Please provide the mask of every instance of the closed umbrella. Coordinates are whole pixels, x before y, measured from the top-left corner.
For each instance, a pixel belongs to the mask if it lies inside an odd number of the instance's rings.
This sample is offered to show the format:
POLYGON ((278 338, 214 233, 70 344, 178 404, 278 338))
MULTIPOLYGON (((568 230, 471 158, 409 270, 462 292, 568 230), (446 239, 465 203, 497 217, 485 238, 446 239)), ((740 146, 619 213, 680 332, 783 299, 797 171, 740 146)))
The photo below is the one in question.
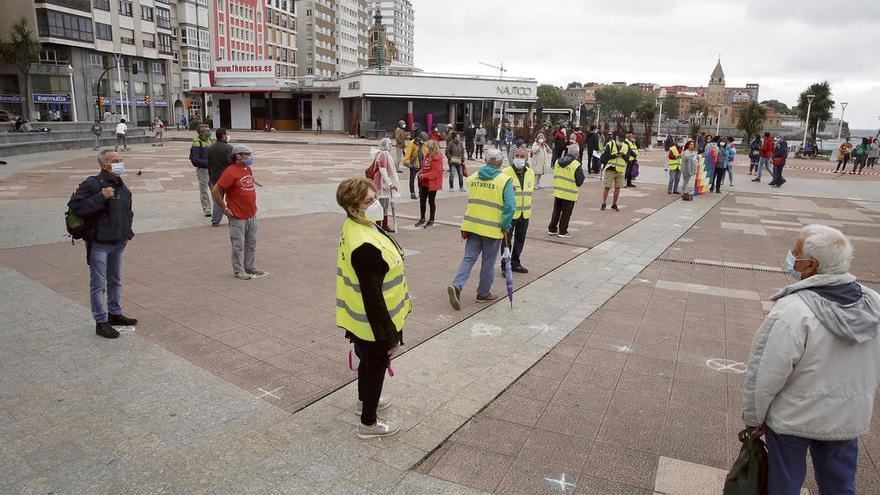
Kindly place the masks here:
POLYGON ((508 235, 505 233, 504 242, 504 248, 501 262, 502 268, 506 281, 507 292, 510 303, 511 309, 513 308, 513 281, 511 261, 511 251, 510 249, 508 235))

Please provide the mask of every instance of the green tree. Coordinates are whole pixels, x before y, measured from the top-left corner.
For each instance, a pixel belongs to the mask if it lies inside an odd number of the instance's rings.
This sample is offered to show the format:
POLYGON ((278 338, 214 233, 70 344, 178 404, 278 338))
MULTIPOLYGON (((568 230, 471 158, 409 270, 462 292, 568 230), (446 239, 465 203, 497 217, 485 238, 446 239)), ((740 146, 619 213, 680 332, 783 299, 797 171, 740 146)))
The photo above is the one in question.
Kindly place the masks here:
POLYGON ((833 99, 829 84, 826 80, 824 82, 811 84, 808 88, 799 95, 798 103, 793 109, 801 121, 806 122, 807 118, 807 110, 810 109, 808 132, 814 142, 816 138, 816 122, 818 122, 820 129, 824 129, 825 123, 831 118, 835 103, 833 99), (809 103, 808 94, 815 95, 811 106, 809 103))
POLYGON ((694 117, 698 124, 703 122, 703 118, 704 119, 708 112, 708 107, 705 101, 701 100, 695 100, 690 106, 690 116, 694 117), (699 114, 699 119, 696 118, 699 114))
POLYGON ((754 100, 741 108, 737 124, 737 129, 743 131, 744 135, 743 142, 748 144, 754 135, 759 134, 763 127, 767 114, 766 108, 754 100))
POLYGON ((767 107, 771 108, 780 114, 790 114, 792 110, 784 103, 774 99, 769 100, 761 101, 761 104, 767 107))
POLYGON ((657 117, 657 112, 658 110, 655 104, 652 100, 648 99, 649 100, 644 100, 638 105, 634 111, 636 119, 644 125, 645 133, 644 143, 647 145, 651 143, 652 127, 652 123, 657 117))
POLYGON ((12 23, 8 36, 0 37, 0 58, 3 62, 15 66, 20 75, 20 92, 22 96, 22 112, 26 115, 30 100, 29 81, 28 77, 30 65, 38 60, 41 47, 39 40, 32 31, 25 17, 21 16, 12 23))
POLYGON ((667 94, 663 100, 663 113, 670 119, 677 120, 680 116, 680 110, 679 99, 673 94, 667 94))
POLYGON ((653 104, 653 97, 643 91, 640 87, 632 86, 605 86, 596 90, 596 102, 602 106, 602 114, 615 115, 618 130, 620 129, 621 119, 632 117, 637 107, 641 104, 647 102, 653 104))
POLYGON ((543 108, 568 108, 570 103, 560 88, 547 84, 543 84, 538 86, 537 90, 538 102, 543 108))
POLYGON ((566 89, 577 88, 581 88, 583 87, 582 83, 575 81, 576 82, 571 82, 567 85, 566 89))

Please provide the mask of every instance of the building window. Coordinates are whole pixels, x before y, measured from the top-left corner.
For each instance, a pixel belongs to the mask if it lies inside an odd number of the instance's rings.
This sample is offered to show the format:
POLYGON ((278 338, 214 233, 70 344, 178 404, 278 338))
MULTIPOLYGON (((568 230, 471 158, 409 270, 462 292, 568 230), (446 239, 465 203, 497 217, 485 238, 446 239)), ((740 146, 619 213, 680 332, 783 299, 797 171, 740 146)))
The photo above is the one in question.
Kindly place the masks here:
POLYGON ((170 10, 162 8, 156 8, 156 23, 158 27, 167 29, 171 29, 170 10))
POLYGON ((110 5, 109 0, 93 0, 93 5, 95 9, 97 9, 106 11, 110 11, 110 5))
POLYGON ((224 8, 225 0, 217 0, 217 8, 219 12, 223 12, 224 10, 224 8))
POLYGON ((132 2, 128 0, 118 0, 118 14, 126 16, 131 17, 133 11, 132 2))
POLYGON ((153 8, 148 6, 142 5, 141 6, 141 19, 147 21, 153 21, 154 17, 153 8))
POLYGON ((165 84, 153 83, 152 86, 152 93, 154 97, 160 98, 164 98, 166 95, 165 84))
POLYGON ((88 18, 55 11, 42 9, 36 9, 38 29, 40 36, 60 38, 76 41, 92 42, 94 40, 92 20, 88 18))
POLYGON ((138 59, 134 61, 134 65, 136 65, 139 73, 143 73, 145 69, 145 65, 143 60, 138 59))
POLYGON ((95 36, 97 39, 104 40, 112 41, 112 25, 106 24, 95 22, 95 36))
POLYGON ((89 56, 90 66, 94 68, 103 69, 105 68, 104 59, 104 55, 95 53, 90 53, 89 56))
POLYGON ((174 64, 179 64, 179 52, 173 52, 173 58, 172 60, 174 64))
POLYGON ((172 54, 172 39, 170 35, 161 33, 158 33, 158 48, 160 53, 165 54, 172 54))
POLYGON ((166 74, 165 73, 165 66, 164 62, 159 61, 155 61, 151 63, 151 70, 153 74, 162 75, 166 74))
POLYGON ((42 49, 39 56, 39 62, 42 64, 65 65, 69 64, 70 57, 68 53, 64 51, 48 48, 50 49, 42 49))
POLYGON ((134 30, 125 28, 120 28, 120 42, 124 44, 128 44, 132 45, 135 44, 134 35, 134 30))
POLYGON ((143 33, 143 38, 142 43, 144 47, 149 48, 155 48, 156 45, 155 40, 155 35, 151 33, 143 33))
POLYGON ((221 47, 220 50, 220 59, 222 60, 226 60, 226 52, 225 48, 221 47))

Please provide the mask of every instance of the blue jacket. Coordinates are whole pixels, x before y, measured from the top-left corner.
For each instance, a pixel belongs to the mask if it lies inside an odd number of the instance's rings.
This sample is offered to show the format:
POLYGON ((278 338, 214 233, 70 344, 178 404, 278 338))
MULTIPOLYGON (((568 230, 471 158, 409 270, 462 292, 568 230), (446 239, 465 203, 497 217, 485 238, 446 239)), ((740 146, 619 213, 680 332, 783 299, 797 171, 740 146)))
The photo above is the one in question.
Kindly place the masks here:
POLYGON ((208 136, 203 139, 198 135, 193 139, 190 151, 189 158, 193 166, 197 168, 208 168, 208 149, 213 144, 213 140, 208 136))
MULTIPOLYGON (((502 229, 508 231, 511 229, 512 221, 516 208, 516 204, 514 187, 512 181, 508 181, 505 186, 503 193, 502 229)), ((486 165, 478 169, 478 175, 481 180, 492 180, 501 173, 501 169, 490 165, 486 165)))

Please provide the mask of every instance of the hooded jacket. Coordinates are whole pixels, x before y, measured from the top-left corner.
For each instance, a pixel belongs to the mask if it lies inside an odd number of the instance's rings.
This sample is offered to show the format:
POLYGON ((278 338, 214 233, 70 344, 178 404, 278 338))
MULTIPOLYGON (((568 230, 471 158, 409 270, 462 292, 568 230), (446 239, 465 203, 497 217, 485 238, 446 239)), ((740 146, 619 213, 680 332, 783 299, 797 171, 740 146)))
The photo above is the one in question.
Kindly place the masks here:
POLYGON ((854 439, 869 433, 875 392, 880 382, 880 294, 856 282, 856 277, 848 273, 843 275, 818 274, 786 287, 770 298, 777 301, 753 339, 743 394, 743 421, 748 426, 766 425, 776 433, 826 441, 854 439))

